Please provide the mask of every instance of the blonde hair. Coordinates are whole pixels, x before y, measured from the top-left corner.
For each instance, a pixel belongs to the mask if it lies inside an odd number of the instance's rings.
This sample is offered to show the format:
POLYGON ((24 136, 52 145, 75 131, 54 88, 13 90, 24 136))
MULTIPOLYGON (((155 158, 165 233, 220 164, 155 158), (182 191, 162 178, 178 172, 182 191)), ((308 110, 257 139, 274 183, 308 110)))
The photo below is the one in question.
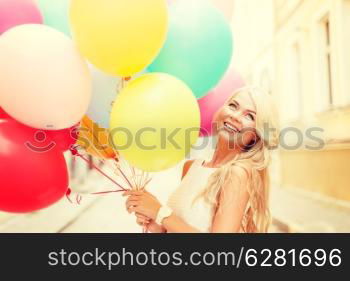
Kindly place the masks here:
POLYGON ((241 225, 241 231, 249 233, 256 232, 262 233, 267 232, 271 221, 269 206, 269 177, 268 168, 270 161, 270 153, 269 149, 278 145, 278 133, 275 122, 277 117, 272 102, 271 96, 254 87, 246 87, 238 90, 225 102, 227 103, 238 94, 242 93, 250 95, 255 103, 256 109, 256 125, 257 139, 246 149, 239 154, 232 160, 216 170, 210 177, 204 193, 205 198, 211 203, 218 207, 218 200, 221 187, 226 183, 232 181, 237 175, 234 171, 234 167, 240 167, 245 171, 248 177, 248 183, 246 187, 237 187, 233 187, 240 192, 244 188, 249 192, 249 201, 241 225), (266 129, 266 125, 274 129, 271 134, 267 135, 266 129))

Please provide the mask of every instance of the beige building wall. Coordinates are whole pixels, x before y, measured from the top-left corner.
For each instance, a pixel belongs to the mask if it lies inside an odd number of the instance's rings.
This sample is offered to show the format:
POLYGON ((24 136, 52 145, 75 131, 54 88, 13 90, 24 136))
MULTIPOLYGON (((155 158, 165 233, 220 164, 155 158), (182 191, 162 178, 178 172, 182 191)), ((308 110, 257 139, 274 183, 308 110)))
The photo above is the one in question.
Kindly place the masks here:
POLYGON ((273 174, 279 179, 280 185, 309 190, 343 200, 350 200, 350 37, 350 0, 235 0, 235 7, 232 24, 236 45, 233 63, 249 83, 257 84, 271 92, 278 106, 280 126, 284 129, 281 140, 283 144, 279 152, 278 167, 274 168, 273 174))

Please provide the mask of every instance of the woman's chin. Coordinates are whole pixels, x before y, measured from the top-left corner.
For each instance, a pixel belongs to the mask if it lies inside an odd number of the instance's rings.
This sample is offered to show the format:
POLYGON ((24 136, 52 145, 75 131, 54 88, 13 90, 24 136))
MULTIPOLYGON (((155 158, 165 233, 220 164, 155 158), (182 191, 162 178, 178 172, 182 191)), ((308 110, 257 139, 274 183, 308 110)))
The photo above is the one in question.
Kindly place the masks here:
POLYGON ((221 141, 224 141, 228 143, 229 145, 229 143, 234 144, 237 140, 237 134, 235 133, 229 132, 223 129, 219 131, 217 135, 220 140, 221 138, 221 141))

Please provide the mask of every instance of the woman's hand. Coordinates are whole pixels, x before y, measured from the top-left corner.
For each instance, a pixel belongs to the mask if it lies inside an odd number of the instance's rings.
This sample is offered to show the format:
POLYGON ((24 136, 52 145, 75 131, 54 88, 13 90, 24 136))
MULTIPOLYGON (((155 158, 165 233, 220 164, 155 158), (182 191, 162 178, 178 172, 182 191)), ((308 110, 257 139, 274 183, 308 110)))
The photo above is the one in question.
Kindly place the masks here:
POLYGON ((158 212, 161 206, 160 202, 158 201, 156 197, 146 191, 127 191, 123 193, 123 196, 129 196, 126 202, 126 207, 128 212, 130 213, 134 212, 154 220, 156 219, 158 212))
POLYGON ((138 223, 141 226, 146 226, 152 222, 153 221, 149 218, 141 214, 137 213, 135 213, 137 225, 138 223))
POLYGON ((135 214, 137 218, 136 222, 141 226, 145 227, 147 230, 148 231, 152 233, 162 233, 166 232, 165 228, 160 225, 159 225, 153 220, 145 216, 138 213, 135 213, 135 214))

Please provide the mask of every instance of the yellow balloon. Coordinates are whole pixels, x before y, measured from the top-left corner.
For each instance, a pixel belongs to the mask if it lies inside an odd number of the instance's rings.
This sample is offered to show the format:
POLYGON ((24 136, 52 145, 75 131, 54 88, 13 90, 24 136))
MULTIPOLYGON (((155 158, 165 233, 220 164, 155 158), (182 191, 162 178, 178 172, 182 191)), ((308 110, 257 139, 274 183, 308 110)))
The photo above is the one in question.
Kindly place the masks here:
POLYGON ((200 110, 196 99, 189 87, 180 80, 170 75, 163 73, 152 73, 143 75, 129 83, 118 95, 112 109, 110 120, 110 131, 115 147, 124 158, 132 165, 142 170, 151 172, 163 170, 171 167, 185 158, 191 147, 196 141, 199 135, 200 119, 200 110))
POLYGON ((165 42, 168 25, 168 17, 166 0, 72 0, 70 7, 70 20, 73 36, 81 53, 93 64, 98 68, 110 74, 126 77, 141 71, 151 63, 157 55, 165 42))

